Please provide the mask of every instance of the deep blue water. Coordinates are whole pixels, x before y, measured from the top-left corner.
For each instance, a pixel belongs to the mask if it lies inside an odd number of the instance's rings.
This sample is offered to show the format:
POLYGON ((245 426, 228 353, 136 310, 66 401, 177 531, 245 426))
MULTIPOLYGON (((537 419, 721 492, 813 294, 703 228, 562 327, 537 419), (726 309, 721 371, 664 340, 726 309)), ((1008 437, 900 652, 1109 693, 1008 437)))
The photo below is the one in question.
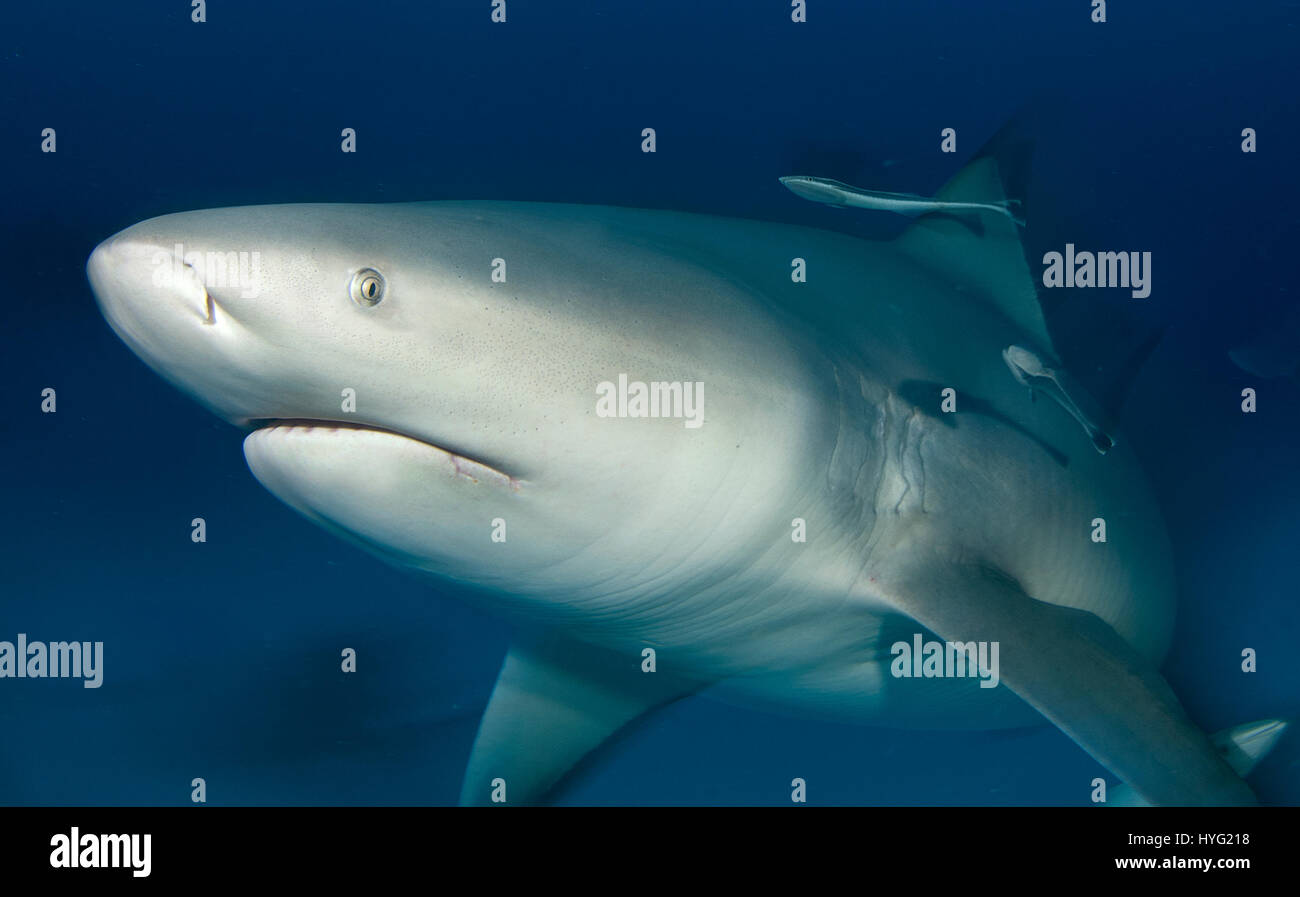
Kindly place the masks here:
MULTIPOLYGON (((1181 579, 1178 634, 1165 671, 1194 718, 1208 729, 1298 710, 1296 546, 1300 530, 1300 385, 1246 375, 1227 360, 1228 347, 1279 324, 1295 304, 1296 88, 1297 2, 1111 4, 1107 24, 1090 23, 1087 3, 810 1, 809 22, 791 25, 785 0, 600 4, 511 0, 507 25, 491 24, 489 3, 210 3, 206 24, 191 24, 186 4, 9 4, 2 15, 5 300, 3 304, 0 636, 105 641, 105 685, 96 691, 65 680, 0 680, 0 804, 185 804, 199 775, 213 804, 451 803, 475 727, 510 635, 504 625, 309 525, 260 487, 245 468, 240 434, 151 373, 111 332, 93 303, 83 266, 94 244, 136 221, 172 211, 255 203, 513 199, 657 207, 803 223, 877 237, 897 232, 903 220, 800 202, 777 183, 779 174, 812 173, 886 190, 931 194, 1007 120, 1018 117, 1037 141, 1028 244, 1035 252, 1063 246, 1152 251, 1154 291, 1144 303, 1101 295, 1057 337, 1067 358, 1118 352, 1155 326, 1169 329, 1125 405, 1124 430, 1145 460, 1169 521, 1181 579), (359 674, 337 671, 342 645, 359 650, 359 674), (956 157, 937 151, 943 127, 958 129, 956 157), (1259 388, 1259 412, 1240 413, 1242 387, 1259 388), (341 128, 358 130, 359 153, 339 153, 341 128), (191 517, 208 519, 208 543, 188 540, 191 517), (640 129, 657 128, 658 153, 640 153, 640 129), (58 413, 40 413, 42 388, 58 389, 58 413), (1239 672, 1242 648, 1258 650, 1259 672, 1239 672), (1240 152, 1242 128, 1257 129, 1259 152, 1240 152), (57 154, 39 151, 45 127, 57 129, 57 154)), ((1081 804, 1099 765, 1051 727, 1007 734, 909 732, 793 720, 693 698, 649 718, 598 758, 562 799, 579 803, 788 803, 790 778, 807 777, 813 803, 887 804, 1081 804)), ((1256 785, 1266 801, 1300 801, 1300 765, 1281 755, 1256 785)))

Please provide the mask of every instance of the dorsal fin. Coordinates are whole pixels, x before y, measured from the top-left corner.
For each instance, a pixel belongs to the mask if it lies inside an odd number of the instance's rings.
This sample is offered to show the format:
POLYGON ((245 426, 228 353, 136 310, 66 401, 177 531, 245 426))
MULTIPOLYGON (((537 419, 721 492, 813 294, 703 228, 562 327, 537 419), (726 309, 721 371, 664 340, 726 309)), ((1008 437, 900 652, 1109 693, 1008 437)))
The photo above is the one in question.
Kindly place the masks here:
MULTIPOLYGON (((1040 352, 1055 356, 1031 270, 1027 264, 1017 224, 995 212, 964 212, 959 215, 940 212, 922 216, 897 239, 899 248, 935 271, 950 276, 955 285, 974 289, 982 300, 990 304, 1020 328, 1040 352)), ((1010 200, 1016 217, 1024 217, 1023 185, 1027 174, 1028 144, 1015 139, 1004 129, 942 188, 934 198, 949 201, 995 203, 1010 200)))
POLYGON ((1101 371, 1109 376, 1104 385, 1098 387, 1098 396, 1105 410, 1113 416, 1118 416, 1128 395, 1130 388, 1148 359, 1164 337, 1168 326, 1155 326, 1145 336, 1129 353, 1115 369, 1101 371))

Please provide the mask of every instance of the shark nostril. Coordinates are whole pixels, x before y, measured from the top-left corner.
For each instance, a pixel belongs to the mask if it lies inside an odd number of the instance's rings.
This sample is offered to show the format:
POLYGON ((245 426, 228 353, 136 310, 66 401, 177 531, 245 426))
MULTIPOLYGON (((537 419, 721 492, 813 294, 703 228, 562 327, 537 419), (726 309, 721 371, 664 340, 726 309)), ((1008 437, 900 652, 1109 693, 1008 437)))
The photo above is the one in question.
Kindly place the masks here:
POLYGON ((202 323, 206 325, 215 325, 215 303, 203 277, 203 272, 190 261, 182 259, 184 278, 199 294, 199 304, 202 314, 202 323))

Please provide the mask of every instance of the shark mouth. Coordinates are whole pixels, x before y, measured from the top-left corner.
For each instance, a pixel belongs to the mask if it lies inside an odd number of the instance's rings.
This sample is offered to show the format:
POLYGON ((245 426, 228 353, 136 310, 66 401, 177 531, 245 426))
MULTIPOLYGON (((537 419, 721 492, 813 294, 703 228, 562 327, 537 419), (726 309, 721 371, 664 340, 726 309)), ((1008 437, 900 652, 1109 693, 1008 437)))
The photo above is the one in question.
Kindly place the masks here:
POLYGON ((517 492, 524 481, 487 461, 471 457, 460 452, 413 435, 379 426, 346 421, 294 418, 259 418, 247 420, 247 426, 264 433, 301 431, 336 432, 367 432, 407 440, 421 445, 445 457, 453 466, 457 474, 475 483, 486 481, 506 486, 517 492))

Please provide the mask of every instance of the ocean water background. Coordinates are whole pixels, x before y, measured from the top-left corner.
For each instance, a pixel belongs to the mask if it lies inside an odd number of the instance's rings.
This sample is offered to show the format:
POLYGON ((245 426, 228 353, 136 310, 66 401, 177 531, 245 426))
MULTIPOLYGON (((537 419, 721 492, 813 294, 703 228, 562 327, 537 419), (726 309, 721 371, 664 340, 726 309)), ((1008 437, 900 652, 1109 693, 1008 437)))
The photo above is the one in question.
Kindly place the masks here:
MULTIPOLYGON (((810 1, 807 24, 791 24, 785 0, 598 4, 510 0, 506 25, 490 23, 490 3, 262 3, 228 0, 195 25, 187 3, 9 4, 0 16, 5 204, 0 221, 8 273, 0 357, 3 506, 0 523, 0 638, 105 641, 105 685, 94 691, 69 680, 0 680, 0 804, 185 804, 199 775, 213 804, 433 804, 454 802, 474 730, 510 635, 507 627, 459 602, 456 587, 430 587, 303 521, 254 482, 243 461, 240 434, 156 377, 108 330, 84 280, 85 257, 100 240, 141 219, 178 210, 269 202, 512 199, 654 207, 802 223, 878 238, 898 232, 903 219, 815 206, 788 194, 776 177, 803 172, 885 190, 932 193, 1005 122, 1016 117, 1037 142, 1027 241, 1033 253, 1064 247, 1153 252, 1153 295, 1140 303, 1112 290, 1074 296, 1068 330, 1055 334, 1067 359, 1116 358, 1153 327, 1169 328, 1125 405, 1124 435, 1142 454, 1169 520, 1181 585, 1178 633, 1165 672, 1193 716, 1209 730, 1300 709, 1295 548, 1300 529, 1300 385, 1246 375, 1227 360, 1228 347, 1279 324, 1297 302, 1291 263, 1297 238, 1297 2, 1111 4, 1106 24, 1091 23, 1088 3, 810 1), (1240 390, 1259 389, 1259 413, 1241 414, 1240 390), (358 649, 359 673, 339 672, 341 648, 358 649), (940 129, 958 130, 957 155, 939 153, 940 129), (359 152, 339 152, 341 128, 356 128, 359 152), (40 413, 42 388, 58 389, 58 413, 40 413), (657 129, 658 153, 640 152, 641 128, 657 129), (1259 153, 1240 152, 1242 128, 1257 129, 1259 153), (189 520, 207 519, 208 542, 190 542, 189 520), (1258 650, 1259 672, 1241 673, 1240 651, 1258 650), (45 127, 57 129, 57 154, 39 152, 45 127)), ((587 765, 560 802, 787 804, 792 777, 808 779, 810 802, 844 804, 1083 804, 1100 766, 1054 729, 939 734, 786 719, 694 697, 647 719, 587 765)), ((1300 751, 1283 751, 1264 766, 1255 784, 1267 802, 1300 802, 1300 751)))

